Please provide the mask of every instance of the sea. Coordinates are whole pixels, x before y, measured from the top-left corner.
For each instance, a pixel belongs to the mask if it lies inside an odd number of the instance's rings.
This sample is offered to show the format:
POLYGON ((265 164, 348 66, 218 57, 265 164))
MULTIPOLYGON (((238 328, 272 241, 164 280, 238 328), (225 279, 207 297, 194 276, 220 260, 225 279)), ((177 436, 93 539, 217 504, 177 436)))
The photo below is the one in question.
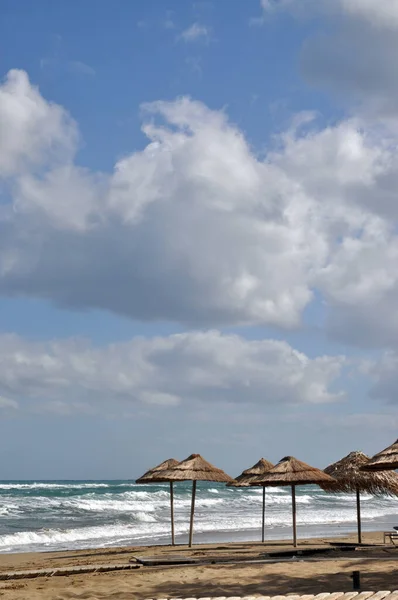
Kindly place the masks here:
MULTIPOLYGON (((114 481, 0 481, 0 553, 64 550, 134 545, 170 544, 170 505, 169 484, 156 484, 140 485, 130 480, 114 481)), ((262 488, 231 488, 221 484, 198 481, 195 510, 194 542, 257 541, 261 538, 262 488)), ((342 535, 356 531, 356 500, 354 494, 327 494, 316 486, 297 487, 297 520, 299 537, 342 535)), ((266 540, 291 538, 291 501, 290 488, 266 488, 265 508, 266 540)), ((361 497, 363 531, 389 530, 398 523, 398 498, 374 497, 365 494, 361 497)), ((191 499, 191 482, 174 483, 175 527, 177 543, 185 543, 187 539, 191 499)))

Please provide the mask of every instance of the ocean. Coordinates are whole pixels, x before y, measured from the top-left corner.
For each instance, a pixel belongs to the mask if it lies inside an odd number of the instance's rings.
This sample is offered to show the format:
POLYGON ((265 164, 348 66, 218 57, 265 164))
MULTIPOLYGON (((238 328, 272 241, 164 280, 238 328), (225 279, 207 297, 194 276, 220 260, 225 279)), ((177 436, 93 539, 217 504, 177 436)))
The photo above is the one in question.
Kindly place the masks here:
MULTIPOLYGON (((170 525, 169 484, 138 485, 131 481, 0 481, 0 553, 78 549, 129 545, 170 544, 170 525)), ((197 488, 194 542, 257 541, 261 539, 262 488, 230 488, 220 484, 199 482, 197 488)), ((356 530, 356 498, 349 494, 334 495, 322 492, 317 486, 297 487, 297 517, 299 537, 342 535, 356 530)), ((291 537, 291 503, 290 488, 266 488, 266 539, 286 539, 291 537)), ((398 499, 362 495, 362 522, 364 531, 387 530, 398 523, 398 499)), ((176 543, 187 542, 190 507, 191 483, 175 483, 175 495, 176 543)))

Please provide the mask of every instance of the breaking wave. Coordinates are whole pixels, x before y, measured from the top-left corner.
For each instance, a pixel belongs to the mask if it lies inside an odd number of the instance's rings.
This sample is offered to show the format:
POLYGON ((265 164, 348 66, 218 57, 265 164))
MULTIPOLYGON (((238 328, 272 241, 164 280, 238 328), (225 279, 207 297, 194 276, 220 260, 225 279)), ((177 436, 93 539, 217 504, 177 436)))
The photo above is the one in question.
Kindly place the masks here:
MULTIPOLYGON (((162 543, 169 543, 170 529, 170 498, 168 485, 138 485, 131 481, 117 481, 0 482, 0 552, 59 550, 108 546, 162 543)), ((263 495, 263 488, 229 488, 220 484, 200 482, 197 489, 195 520, 195 534, 200 541, 258 539, 260 526, 263 495)), ((313 485, 297 489, 297 517, 300 535, 335 535, 354 530, 356 525, 355 496, 348 494, 326 494, 313 485)), ((265 488, 265 521, 268 539, 291 537, 291 498, 289 488, 265 488)), ((394 525, 398 506, 398 499, 362 495, 363 529, 377 529, 394 525)), ((188 528, 191 499, 191 484, 177 482, 174 487, 175 529, 178 541, 185 541, 188 528)))

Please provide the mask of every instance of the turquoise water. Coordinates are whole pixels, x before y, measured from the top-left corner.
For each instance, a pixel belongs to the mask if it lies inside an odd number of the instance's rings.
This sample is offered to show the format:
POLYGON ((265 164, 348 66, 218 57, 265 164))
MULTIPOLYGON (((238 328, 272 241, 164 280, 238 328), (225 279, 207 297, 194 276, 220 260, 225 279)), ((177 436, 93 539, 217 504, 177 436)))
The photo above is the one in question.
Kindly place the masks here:
MULTIPOLYGON (((0 552, 56 550, 140 544, 166 544, 170 542, 170 507, 169 484, 138 485, 131 481, 0 481, 0 552)), ((197 488, 195 523, 195 539, 199 542, 242 540, 258 540, 260 536, 262 491, 256 488, 229 488, 220 484, 200 482, 197 488)), ((333 495, 325 493, 315 486, 297 488, 297 516, 300 536, 345 534, 355 530, 356 508, 355 497, 348 494, 333 495)), ((289 488, 266 488, 266 535, 268 539, 291 537, 291 501, 289 488)), ((362 498, 363 530, 376 530, 398 525, 398 499, 372 497, 365 494, 362 498)), ((176 542, 186 542, 189 520, 191 483, 175 483, 176 542)))

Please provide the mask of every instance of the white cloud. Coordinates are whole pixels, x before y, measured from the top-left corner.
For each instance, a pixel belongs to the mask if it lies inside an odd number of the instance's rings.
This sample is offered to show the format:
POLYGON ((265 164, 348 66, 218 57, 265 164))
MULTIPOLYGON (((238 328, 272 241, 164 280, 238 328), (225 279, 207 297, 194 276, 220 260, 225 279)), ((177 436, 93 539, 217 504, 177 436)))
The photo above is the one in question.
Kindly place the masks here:
POLYGON ((362 362, 362 372, 370 378, 373 383, 370 393, 372 397, 386 402, 392 405, 398 404, 398 354, 396 350, 390 350, 385 352, 376 360, 370 360, 362 362))
POLYGON ((334 336, 349 342, 370 345, 394 344, 398 333, 398 273, 396 269, 398 254, 396 187, 397 183, 398 167, 396 147, 389 137, 383 137, 383 131, 367 128, 359 121, 350 120, 314 133, 296 138, 288 137, 280 158, 274 157, 274 161, 299 185, 306 198, 314 198, 319 227, 323 229, 324 241, 328 243, 328 252, 323 265, 313 271, 312 285, 322 293, 326 306, 330 329, 334 336), (380 319, 380 315, 388 315, 388 320, 380 319))
MULTIPOLYGON (((317 33, 308 39, 304 45, 301 62, 303 74, 313 84, 325 87, 335 95, 348 98, 350 102, 355 101, 368 115, 385 118, 397 118, 398 112, 395 98, 398 91, 398 78, 395 63, 395 58, 398 51, 397 31, 398 27, 398 0, 262 0, 263 14, 269 17, 279 12, 288 11, 295 15, 308 19, 321 16, 326 20, 327 28, 318 27, 317 33)), ((262 18, 263 23, 269 23, 269 19, 262 18)))
POLYGON ((65 161, 69 159, 72 149, 75 145, 77 132, 73 122, 65 111, 59 106, 45 101, 36 88, 31 85, 25 72, 17 70, 11 70, 0 88, 0 177, 8 177, 19 174, 28 168, 36 168, 45 163, 54 163, 58 160, 65 161))
POLYGON ((10 408, 14 410, 19 408, 18 402, 15 401, 0 395, 0 409, 10 409, 10 408))
POLYGON ((14 335, 0 335, 0 397, 16 399, 7 401, 10 407, 18 400, 27 410, 45 410, 60 414, 116 411, 116 403, 121 401, 168 407, 179 405, 194 406, 198 402, 236 404, 256 403, 266 406, 285 404, 320 404, 342 400, 343 394, 336 386, 345 361, 344 357, 323 356, 313 359, 293 349, 285 342, 271 340, 249 341, 235 335, 223 335, 216 331, 195 332, 148 339, 136 338, 129 342, 113 344, 106 347, 94 347, 81 340, 57 340, 45 343, 28 341, 14 335))
POLYGON ((393 131, 374 127, 359 119, 349 119, 320 130, 312 114, 297 115, 290 130, 280 137, 278 148, 261 160, 249 146, 241 131, 228 121, 226 114, 184 97, 171 102, 156 101, 143 106, 143 130, 148 139, 146 147, 119 160, 111 174, 96 173, 77 166, 72 160, 77 127, 63 109, 46 102, 29 83, 25 74, 13 73, 0 90, 0 121, 11 114, 13 136, 3 138, 0 156, 5 194, 0 209, 0 294, 46 298, 67 308, 98 308, 144 320, 170 320, 201 327, 262 323, 285 327, 299 326, 304 309, 310 305, 315 290, 325 304, 326 316, 335 334, 351 342, 379 345, 394 344, 398 331, 398 274, 396 267, 398 250, 396 189, 398 182, 398 141, 393 131), (62 152, 47 154, 52 147, 60 147, 62 152), (379 314, 388 315, 388 320, 376 322, 379 314))
POLYGON ((181 33, 179 37, 186 42, 194 42, 200 40, 208 40, 210 33, 209 28, 205 26, 198 23, 194 23, 186 29, 181 33))
POLYGON ((376 27, 380 27, 393 28, 398 26, 398 0, 290 0, 260 0, 261 7, 267 15, 281 11, 291 11, 296 14, 306 14, 310 17, 312 13, 332 15, 340 15, 362 19, 367 22, 376 27))
MULTIPOLYGON (((307 230, 307 201, 279 170, 255 158, 239 129, 231 125, 223 113, 210 110, 200 103, 185 98, 172 102, 156 102, 146 106, 144 130, 149 140, 147 147, 120 160, 111 176, 93 174, 68 162, 62 166, 49 165, 40 174, 21 172, 10 189, 12 202, 4 205, 0 220, 0 293, 33 295, 48 298, 64 306, 103 308, 144 319, 164 318, 197 324, 267 322, 285 326, 298 325, 302 310, 311 299, 307 276, 314 263, 322 260, 323 243, 316 231, 307 230), (164 119, 166 126, 155 125, 157 119, 164 119)), ((43 143, 39 129, 31 143, 40 147, 43 143)), ((21 101, 32 92, 23 87, 20 91, 21 101)), ((54 108, 40 99, 44 112, 54 108)))
POLYGON ((377 3, 373 0, 340 0, 341 8, 346 14, 361 18, 369 22, 372 26, 389 28, 398 28, 398 0, 377 0, 377 3))
POLYGON ((303 74, 310 83, 325 88, 340 98, 347 99, 351 106, 354 102, 366 116, 378 119, 396 119, 398 113, 395 99, 398 89, 398 80, 394 57, 398 50, 396 31, 385 31, 373 28, 371 24, 363 25, 358 24, 346 25, 327 35, 320 35, 308 40, 303 50, 301 61, 303 74))

